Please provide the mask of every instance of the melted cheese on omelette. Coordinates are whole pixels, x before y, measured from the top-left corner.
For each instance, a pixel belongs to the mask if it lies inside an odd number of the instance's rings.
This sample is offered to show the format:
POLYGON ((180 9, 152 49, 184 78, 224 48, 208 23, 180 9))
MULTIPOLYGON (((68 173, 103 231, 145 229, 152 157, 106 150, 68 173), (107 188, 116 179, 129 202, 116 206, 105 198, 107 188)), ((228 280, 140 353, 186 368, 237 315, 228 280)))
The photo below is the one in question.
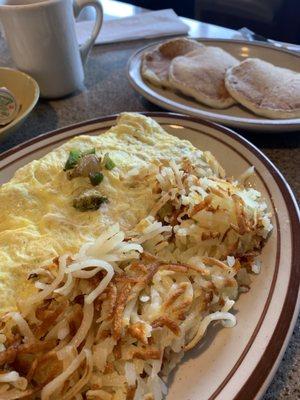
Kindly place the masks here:
POLYGON ((218 174, 221 168, 209 152, 202 152, 196 149, 187 141, 183 141, 167 133, 152 119, 136 114, 125 113, 120 116, 116 125, 107 132, 96 136, 79 136, 74 138, 48 154, 39 160, 35 160, 17 171, 14 177, 0 188, 0 312, 15 309, 16 299, 20 300, 32 293, 35 289, 27 279, 28 272, 38 266, 47 264, 53 257, 66 253, 76 253, 83 243, 98 236, 104 228, 116 222, 126 231, 133 228, 141 219, 147 216, 157 200, 155 174, 151 174, 151 169, 165 160, 173 160, 179 165, 185 157, 197 159, 204 175, 218 174), (68 179, 63 169, 70 150, 75 149, 82 151, 88 150, 95 147, 97 155, 101 156, 108 152, 117 166, 111 171, 104 170, 104 181, 95 189, 109 199, 109 203, 101 206, 99 210, 83 212, 76 210, 72 205, 72 199, 83 190, 91 187, 89 180, 85 178, 68 179), (142 175, 129 179, 126 174, 134 169, 143 171, 142 175))

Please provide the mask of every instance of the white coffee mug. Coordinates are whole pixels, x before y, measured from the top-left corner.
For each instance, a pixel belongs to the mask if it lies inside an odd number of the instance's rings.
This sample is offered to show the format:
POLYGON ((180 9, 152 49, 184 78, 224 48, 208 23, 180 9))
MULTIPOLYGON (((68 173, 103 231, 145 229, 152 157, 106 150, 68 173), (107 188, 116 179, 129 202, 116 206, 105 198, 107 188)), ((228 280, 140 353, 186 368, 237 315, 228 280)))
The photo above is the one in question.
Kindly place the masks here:
POLYGON ((4 29, 6 39, 14 62, 17 68, 31 75, 39 83, 41 96, 47 98, 57 98, 70 94, 78 89, 82 88, 84 77, 84 66, 91 48, 101 28, 103 17, 103 12, 100 0, 0 0, 0 19, 4 29), (84 44, 79 47, 75 31, 75 19, 85 6, 93 6, 96 12, 96 18, 94 27, 90 37, 84 44))

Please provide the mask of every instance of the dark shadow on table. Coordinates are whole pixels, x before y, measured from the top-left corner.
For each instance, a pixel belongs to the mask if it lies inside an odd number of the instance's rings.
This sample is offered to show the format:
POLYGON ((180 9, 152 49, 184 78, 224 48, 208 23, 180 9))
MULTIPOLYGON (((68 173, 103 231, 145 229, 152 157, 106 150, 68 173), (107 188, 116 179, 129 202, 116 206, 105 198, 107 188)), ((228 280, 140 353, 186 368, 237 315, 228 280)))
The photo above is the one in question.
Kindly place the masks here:
POLYGON ((263 400, 271 400, 278 399, 295 400, 300 398, 300 386, 294 386, 291 381, 292 391, 289 388, 288 382, 292 379, 292 375, 289 373, 296 373, 299 371, 299 367, 297 364, 297 359, 300 349, 300 317, 298 317, 297 323, 294 329, 294 332, 289 344, 278 369, 271 384, 265 394, 263 400))
POLYGON ((273 133, 271 132, 268 133, 247 131, 239 129, 236 129, 237 132, 255 145, 260 148, 270 148, 268 149, 277 148, 286 148, 284 149, 300 148, 300 131, 292 132, 273 133))

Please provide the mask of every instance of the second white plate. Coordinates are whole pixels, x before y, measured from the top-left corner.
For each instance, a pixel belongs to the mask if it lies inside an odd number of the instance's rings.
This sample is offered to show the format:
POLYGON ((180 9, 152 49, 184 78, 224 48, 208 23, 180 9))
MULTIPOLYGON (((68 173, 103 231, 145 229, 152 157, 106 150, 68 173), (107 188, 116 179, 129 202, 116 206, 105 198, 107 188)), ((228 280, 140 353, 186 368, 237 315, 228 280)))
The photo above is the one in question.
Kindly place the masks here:
MULTIPOLYGON (((240 105, 235 105, 223 110, 215 109, 208 107, 197 102, 191 98, 170 90, 156 87, 143 79, 140 72, 142 56, 145 51, 149 51, 158 44, 154 44, 141 49, 130 58, 128 65, 128 77, 134 89, 150 101, 160 106, 169 110, 182 112, 192 116, 200 117, 229 126, 257 131, 273 132, 300 131, 300 118, 294 119, 268 119, 257 116, 240 105)), ((259 42, 251 42, 239 40, 215 39, 196 39, 207 45, 220 47, 231 54, 238 59, 242 60, 248 57, 259 58, 272 63, 275 65, 291 69, 300 73, 300 55, 286 50, 280 49, 268 44, 263 44, 259 42)))

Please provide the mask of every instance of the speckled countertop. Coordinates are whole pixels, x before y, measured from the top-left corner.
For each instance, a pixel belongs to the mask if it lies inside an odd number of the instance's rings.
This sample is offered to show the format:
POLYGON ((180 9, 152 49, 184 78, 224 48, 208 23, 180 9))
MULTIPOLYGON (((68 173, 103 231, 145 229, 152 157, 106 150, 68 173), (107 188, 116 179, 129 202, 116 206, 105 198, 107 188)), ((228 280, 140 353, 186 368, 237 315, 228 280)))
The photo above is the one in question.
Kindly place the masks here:
MULTIPOLYGON (((152 111, 161 110, 144 99, 131 88, 126 76, 126 66, 129 56, 138 48, 150 42, 148 41, 137 42, 100 46, 95 47, 91 53, 86 69, 86 75, 85 88, 80 92, 70 97, 54 101, 40 101, 23 125, 10 135, 0 138, 0 153, 28 139, 51 130, 81 121, 97 117, 124 111, 152 111)), ((275 134, 248 133, 239 131, 264 152, 274 163, 285 177, 299 200, 300 196, 300 132, 275 134)), ((297 325, 279 368, 263 400, 289 400, 300 399, 300 319, 297 325)), ((0 40, 0 66, 11 66, 11 62, 3 40, 0 40)))

